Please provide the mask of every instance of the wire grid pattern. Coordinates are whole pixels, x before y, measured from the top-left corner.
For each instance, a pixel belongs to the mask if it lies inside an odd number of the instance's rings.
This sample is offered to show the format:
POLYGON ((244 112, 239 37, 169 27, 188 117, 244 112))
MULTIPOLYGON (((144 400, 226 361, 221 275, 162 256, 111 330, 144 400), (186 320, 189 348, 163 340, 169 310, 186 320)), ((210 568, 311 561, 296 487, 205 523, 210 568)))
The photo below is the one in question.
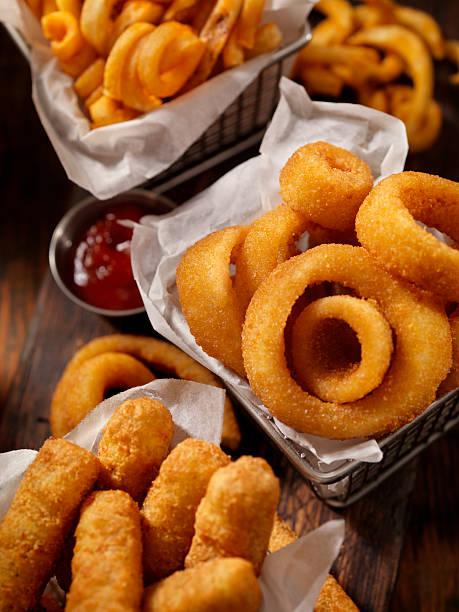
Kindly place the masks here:
POLYGON ((279 96, 278 86, 282 73, 283 61, 281 60, 266 67, 258 76, 226 110, 207 130, 179 159, 166 170, 152 179, 148 184, 150 188, 184 172, 188 169, 210 158, 220 152, 258 132, 268 123, 277 105, 279 96))
POLYGON ((322 485, 317 482, 309 481, 316 494, 327 501, 331 505, 338 507, 345 507, 356 501, 378 485, 398 469, 418 454, 459 422, 459 388, 443 398, 435 402, 422 414, 409 424, 389 436, 380 443, 381 448, 384 454, 382 461, 378 463, 368 463, 356 462, 353 468, 330 486, 335 487, 337 483, 341 483, 340 492, 334 497, 329 495, 330 485, 322 485))

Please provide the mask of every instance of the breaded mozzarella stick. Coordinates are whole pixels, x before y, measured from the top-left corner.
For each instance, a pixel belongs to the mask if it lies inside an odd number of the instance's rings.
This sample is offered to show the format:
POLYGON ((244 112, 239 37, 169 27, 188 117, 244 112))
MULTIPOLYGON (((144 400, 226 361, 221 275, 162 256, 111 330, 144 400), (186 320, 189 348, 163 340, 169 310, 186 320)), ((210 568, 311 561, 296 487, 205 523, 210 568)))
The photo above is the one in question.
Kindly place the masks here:
POLYGON ((139 610, 143 591, 142 572, 142 552, 139 510, 137 505, 126 492, 119 490, 94 492, 84 502, 75 534, 76 540, 72 562, 72 582, 67 599, 65 611, 77 612, 133 612, 139 610))
POLYGON ((143 612, 202 612, 207 609, 216 612, 257 612, 261 604, 262 594, 252 564, 243 559, 237 558, 224 558, 211 560, 196 567, 177 572, 146 589, 144 596, 143 612))
POLYGON ((176 446, 162 464, 158 476, 152 485, 146 497, 141 510, 144 551, 144 566, 147 584, 155 580, 166 576, 177 569, 181 569, 192 540, 194 529, 195 512, 201 499, 205 493, 210 478, 217 469, 229 463, 230 459, 220 448, 209 442, 188 438, 176 446))
POLYGON ((255 569, 255 573, 259 575, 267 550, 280 493, 278 481, 269 465, 264 459, 244 455, 234 462, 218 470, 211 478, 205 494, 196 512, 195 531, 190 549, 185 560, 185 567, 192 567, 214 558, 238 556, 246 559, 252 563, 255 569))
POLYGON ((66 440, 50 438, 43 444, 34 461, 27 470, 18 488, 11 505, 0 526, 0 610, 9 612, 29 610, 37 604, 43 589, 51 576, 55 564, 61 552, 66 538, 73 526, 82 499, 92 488, 98 476, 99 470, 99 461, 92 453, 66 440))

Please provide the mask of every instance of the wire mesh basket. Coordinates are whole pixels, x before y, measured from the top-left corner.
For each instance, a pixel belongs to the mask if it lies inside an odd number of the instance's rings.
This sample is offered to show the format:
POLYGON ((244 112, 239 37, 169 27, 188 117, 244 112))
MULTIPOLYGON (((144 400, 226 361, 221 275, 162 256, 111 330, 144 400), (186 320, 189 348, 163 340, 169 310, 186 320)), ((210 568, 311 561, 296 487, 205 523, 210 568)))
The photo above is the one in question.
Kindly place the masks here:
POLYGON ((187 151, 171 166, 148 182, 147 186, 157 192, 162 193, 233 156, 251 146, 261 141, 267 124, 271 118, 279 100, 279 82, 284 70, 285 63, 294 54, 306 45, 310 38, 310 29, 306 21, 303 31, 297 40, 279 49, 273 56, 269 64, 260 72, 258 76, 187 151))
POLYGON ((281 451, 309 484, 318 497, 334 507, 347 507, 368 493, 401 467, 425 449, 459 422, 459 388, 453 391, 431 404, 424 412, 411 422, 378 442, 383 454, 383 459, 377 463, 370 463, 354 460, 344 461, 327 472, 319 467, 317 459, 312 453, 285 437, 276 425, 273 417, 245 399, 232 387, 232 393, 258 425, 281 451))
MULTIPOLYGON (((189 147, 181 157, 168 168, 148 181, 143 187, 153 189, 158 193, 162 193, 239 153, 261 141, 264 131, 277 105, 279 97, 278 85, 287 61, 297 52, 307 44, 310 38, 310 29, 307 20, 297 39, 281 47, 272 57, 270 61, 254 80, 203 134, 200 138, 189 147)), ((30 49, 20 33, 10 26, 4 26, 28 61, 30 56, 30 49)))

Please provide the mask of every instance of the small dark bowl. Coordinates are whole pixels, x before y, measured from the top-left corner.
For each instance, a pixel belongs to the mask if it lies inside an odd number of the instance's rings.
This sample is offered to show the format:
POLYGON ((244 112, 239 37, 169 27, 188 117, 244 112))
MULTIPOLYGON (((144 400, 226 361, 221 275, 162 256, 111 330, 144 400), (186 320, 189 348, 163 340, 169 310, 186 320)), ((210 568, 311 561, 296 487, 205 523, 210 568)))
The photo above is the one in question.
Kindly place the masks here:
POLYGON ((100 308, 87 303, 75 295, 71 276, 72 267, 70 259, 75 241, 79 241, 87 229, 95 222, 101 219, 107 210, 115 204, 122 203, 136 204, 145 210, 145 215, 152 214, 164 214, 170 211, 176 206, 171 200, 155 193, 140 189, 135 189, 106 200, 99 200, 94 197, 87 197, 68 211, 59 222, 53 233, 49 249, 49 265, 55 282, 67 297, 80 306, 91 312, 108 317, 121 317, 139 314, 145 310, 144 306, 126 310, 115 310, 100 308))

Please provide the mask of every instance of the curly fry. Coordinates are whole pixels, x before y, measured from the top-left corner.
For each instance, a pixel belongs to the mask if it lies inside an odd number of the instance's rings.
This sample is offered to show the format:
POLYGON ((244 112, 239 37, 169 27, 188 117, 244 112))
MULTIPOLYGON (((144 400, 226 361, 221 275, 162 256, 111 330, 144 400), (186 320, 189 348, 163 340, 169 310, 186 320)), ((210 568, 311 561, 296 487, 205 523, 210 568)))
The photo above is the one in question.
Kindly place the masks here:
POLYGON ((57 58, 63 61, 67 61, 81 50, 84 44, 84 40, 81 33, 77 19, 72 13, 65 11, 55 11, 44 16, 41 21, 43 32, 46 38, 51 39, 51 49, 57 58))
POLYGON ((406 123, 407 131, 413 133, 419 128, 423 121, 433 93, 433 64, 430 54, 421 39, 414 33, 403 26, 397 25, 387 25, 361 31, 350 37, 349 43, 357 45, 370 45, 390 51, 401 56, 406 64, 407 72, 414 83, 412 103, 412 112, 406 123))
POLYGON ((238 17, 242 4, 242 0, 218 0, 200 34, 200 38, 205 44, 205 50, 196 71, 187 84, 186 89, 189 90, 205 81, 210 74, 219 56, 222 51, 238 17))
POLYGON ((344 41, 352 32, 354 28, 354 14, 351 5, 345 0, 319 0, 319 2, 313 7, 325 15, 333 22, 335 26, 332 39, 327 41, 338 44, 344 41))
POLYGON ((145 90, 151 94, 162 98, 172 96, 180 90, 196 69, 205 51, 205 43, 197 37, 189 26, 175 22, 167 22, 159 25, 152 33, 147 36, 140 52, 137 67, 140 80, 145 90))
POLYGON ((122 74, 125 63, 129 53, 138 43, 142 38, 153 31, 155 27, 151 24, 147 23, 134 23, 126 29, 116 41, 108 56, 105 67, 104 76, 104 89, 107 94, 116 100, 122 101, 122 74))
POLYGON ((267 53, 276 49, 282 44, 283 37, 281 31, 275 23, 269 22, 259 27, 256 33, 253 47, 246 50, 245 55, 246 59, 250 59, 263 53, 267 53))
POLYGON ((84 42, 82 49, 69 59, 70 60, 64 61, 60 60, 59 64, 62 71, 71 76, 76 78, 96 59, 97 55, 95 51, 88 43, 84 42))
POLYGON ((439 26, 433 17, 424 11, 408 6, 404 6, 394 5, 393 12, 396 21, 401 24, 409 28, 418 34, 424 41, 430 50, 434 58, 438 60, 443 59, 445 52, 443 35, 439 26))
POLYGON ((114 21, 112 30, 108 42, 108 51, 112 48, 119 36, 133 23, 144 22, 155 24, 159 23, 164 11, 163 5, 152 2, 148 0, 129 0, 124 4, 120 13, 114 21))
POLYGON ((101 55, 105 56, 107 52, 108 39, 113 26, 112 15, 117 0, 85 0, 82 8, 80 22, 81 31, 86 39, 101 55))
POLYGON ((237 42, 243 47, 247 49, 252 49, 254 45, 257 31, 259 26, 264 5, 264 0, 243 0, 240 16, 236 25, 237 33, 237 42))
POLYGON ((98 58, 88 66, 76 80, 74 84, 74 88, 78 96, 85 99, 97 89, 102 84, 105 62, 103 58, 98 58))

